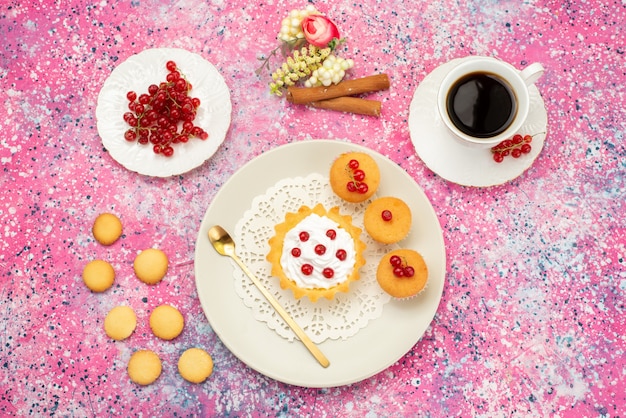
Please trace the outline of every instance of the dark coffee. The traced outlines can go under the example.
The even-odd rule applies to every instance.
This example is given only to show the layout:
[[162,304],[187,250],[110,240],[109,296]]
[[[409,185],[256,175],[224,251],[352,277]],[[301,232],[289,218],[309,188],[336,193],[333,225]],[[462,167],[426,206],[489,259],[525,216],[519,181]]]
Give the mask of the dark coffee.
[[507,129],[515,117],[517,109],[516,98],[510,86],[503,80],[493,74],[484,72],[475,72],[460,78],[451,88],[447,97],[447,111],[453,124],[462,132],[470,136],[478,138],[487,138],[495,136]]

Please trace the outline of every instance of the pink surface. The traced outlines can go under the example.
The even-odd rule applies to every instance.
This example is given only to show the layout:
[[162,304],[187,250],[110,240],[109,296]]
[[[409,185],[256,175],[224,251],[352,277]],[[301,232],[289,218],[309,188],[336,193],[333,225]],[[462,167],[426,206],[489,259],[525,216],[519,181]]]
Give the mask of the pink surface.
[[[281,19],[293,8],[303,8],[305,3],[279,1],[250,5],[244,1],[215,2],[142,0],[118,2],[71,0],[58,4],[9,1],[0,6],[1,175],[0,230],[0,415],[121,416],[255,415],[400,416],[622,416],[626,415],[625,264],[625,69],[626,7],[623,2],[485,1],[384,2],[320,1],[314,5],[334,20],[347,40],[340,55],[355,59],[351,78],[385,71],[393,82],[390,90],[372,95],[383,102],[383,116],[375,118],[298,107],[268,95],[268,76],[256,77],[257,57],[274,48]],[[287,386],[250,370],[227,350],[213,332],[200,307],[194,283],[194,247],[199,224],[215,193],[234,171],[259,154],[282,144],[318,138],[348,140],[385,154],[406,170],[424,189],[439,216],[448,253],[446,287],[437,315],[424,337],[403,358],[382,373],[350,386],[321,390]],[[537,85],[546,103],[550,128],[545,148],[533,166],[517,179],[498,187],[475,189],[448,183],[427,168],[414,151],[408,132],[409,105],[416,87],[426,74],[448,60],[474,54],[493,55],[520,68],[537,60],[548,69]],[[130,55],[151,47],[179,47],[202,55],[219,69],[232,92],[232,125],[220,150],[200,168],[175,178],[155,179],[129,172],[114,161],[102,147],[94,115],[99,88],[114,68]],[[154,245],[166,251],[172,264],[165,280],[154,288],[143,285],[133,276],[132,261],[138,251]],[[191,345],[205,348],[215,359],[215,372],[207,382],[196,386],[183,381],[175,370],[179,354]],[[131,352],[147,347],[160,353],[165,368],[157,383],[143,388],[130,382],[125,370]],[[177,306],[186,318],[186,329],[175,341],[164,343],[151,334],[147,320],[152,309],[163,302]],[[137,312],[139,325],[131,339],[113,343],[101,330],[105,314],[116,304],[130,304]],[[93,294],[82,284],[81,271],[94,257],[109,260],[118,272],[114,287],[102,294]],[[125,235],[110,248],[95,243],[90,230],[96,215],[107,210],[121,216]]]

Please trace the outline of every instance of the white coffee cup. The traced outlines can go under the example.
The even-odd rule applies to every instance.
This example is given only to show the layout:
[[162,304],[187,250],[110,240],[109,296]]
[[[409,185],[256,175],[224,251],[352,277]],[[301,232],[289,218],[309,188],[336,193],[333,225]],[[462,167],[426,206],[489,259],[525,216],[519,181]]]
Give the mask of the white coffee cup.
[[[476,56],[465,60],[450,70],[445,76],[439,88],[437,102],[440,116],[449,131],[462,142],[470,146],[487,148],[495,145],[517,133],[527,119],[530,107],[530,99],[529,86],[533,85],[543,74],[545,68],[539,63],[533,63],[521,71],[506,62],[490,57],[480,57]],[[503,101],[495,101],[486,97],[497,97]],[[487,86],[491,86],[491,94],[487,94]],[[507,111],[510,100],[511,111]],[[506,94],[507,89],[510,94]]]

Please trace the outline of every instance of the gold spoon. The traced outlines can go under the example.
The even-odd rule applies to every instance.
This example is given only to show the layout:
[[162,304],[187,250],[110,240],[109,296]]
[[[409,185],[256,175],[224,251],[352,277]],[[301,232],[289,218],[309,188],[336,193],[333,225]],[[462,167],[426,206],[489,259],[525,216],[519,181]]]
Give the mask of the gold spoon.
[[290,327],[310,352],[324,368],[328,367],[330,362],[321,351],[298,325],[279,303],[268,291],[263,285],[243,263],[240,258],[236,255],[235,248],[235,244],[229,233],[219,226],[215,225],[209,229],[208,236],[213,246],[220,255],[231,257],[241,268],[277,312]]

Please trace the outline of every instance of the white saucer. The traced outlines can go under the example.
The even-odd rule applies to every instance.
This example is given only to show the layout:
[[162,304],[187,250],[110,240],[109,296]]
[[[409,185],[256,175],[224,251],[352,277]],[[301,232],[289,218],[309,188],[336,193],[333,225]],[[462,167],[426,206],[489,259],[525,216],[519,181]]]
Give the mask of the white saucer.
[[537,88],[533,85],[529,88],[531,103],[528,119],[521,128],[520,133],[533,135],[532,148],[531,152],[516,159],[510,156],[505,157],[503,162],[497,163],[493,160],[490,148],[483,149],[473,148],[463,144],[450,133],[443,123],[437,109],[437,94],[440,83],[448,71],[465,60],[473,59],[473,56],[453,60],[433,70],[417,87],[410,105],[409,124],[410,136],[418,155],[431,170],[446,180],[465,186],[487,187],[504,183],[517,177],[530,167],[543,148],[547,130],[547,114],[543,100]]
[[[145,50],[130,57],[114,69],[103,85],[99,94],[96,110],[97,128],[103,144],[113,159],[131,171],[154,177],[166,177],[182,174],[199,166],[212,156],[224,140],[230,124],[232,107],[229,90],[222,76],[212,64],[199,55],[182,49],[172,48],[155,48]],[[170,157],[154,154],[151,145],[142,145],[137,142],[129,142],[124,139],[124,133],[129,127],[123,119],[123,115],[127,110],[128,101],[125,94],[131,89],[139,94],[147,92],[149,84],[157,84],[165,79],[167,72],[165,63],[169,60],[175,61],[193,87],[189,94],[202,100],[193,123],[204,129],[210,135],[207,140],[192,138],[189,142],[176,145],[174,155]]]

